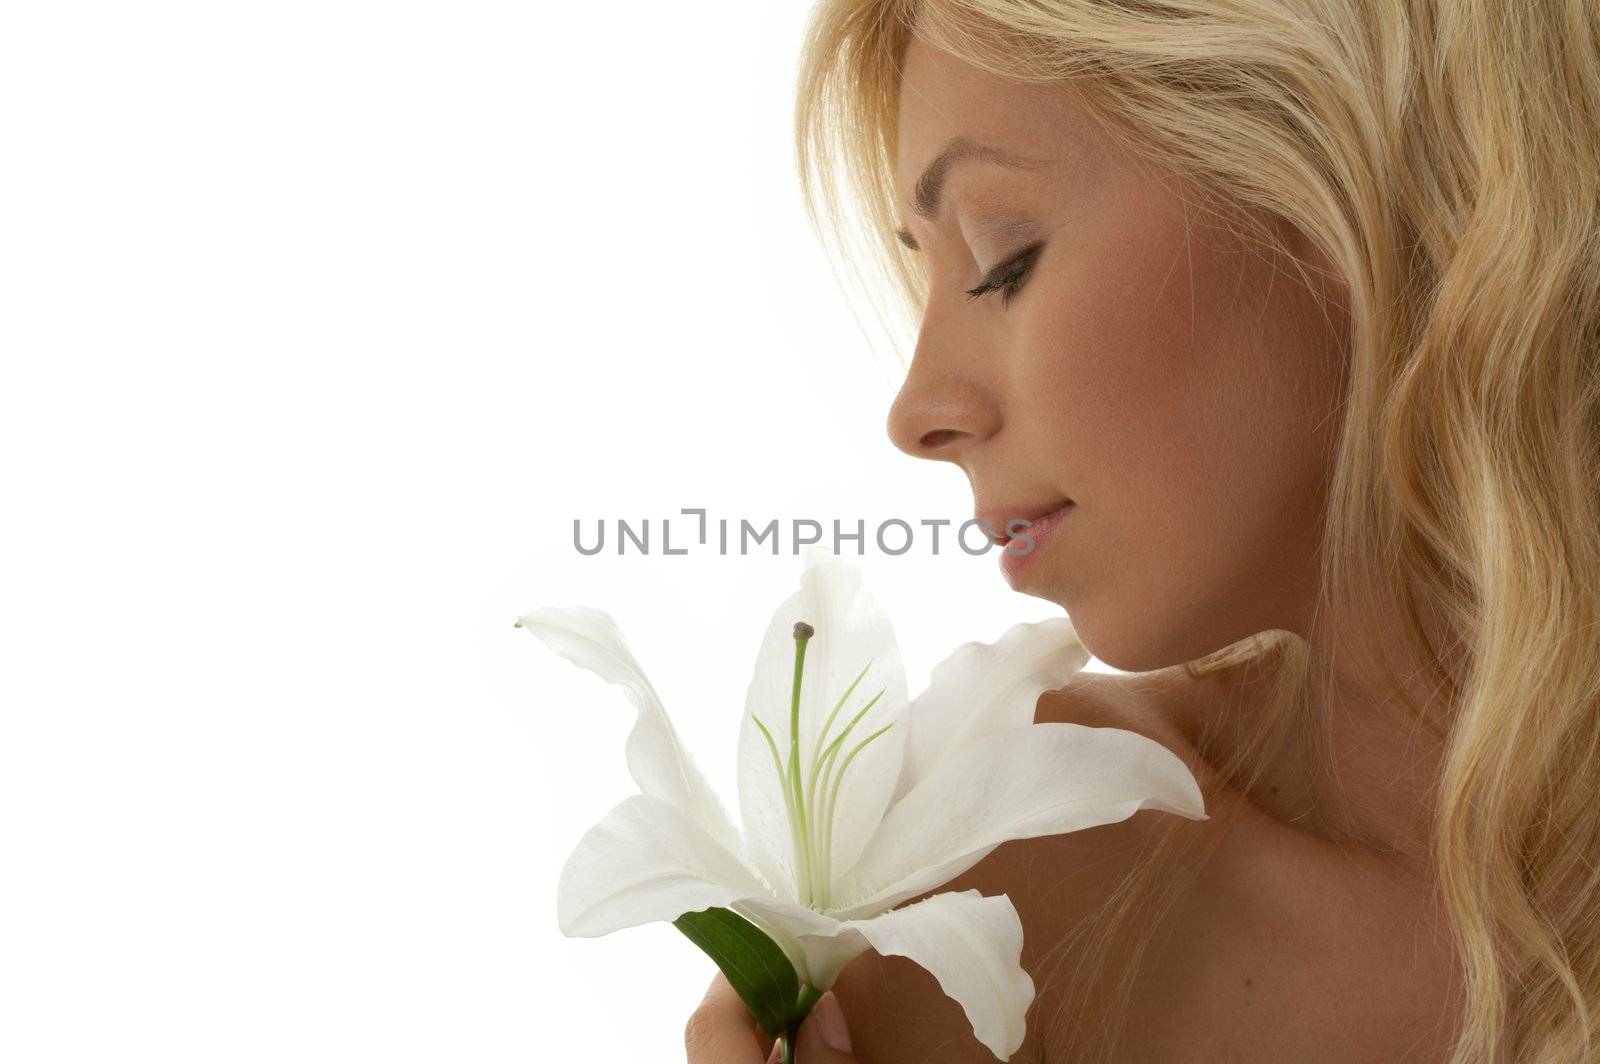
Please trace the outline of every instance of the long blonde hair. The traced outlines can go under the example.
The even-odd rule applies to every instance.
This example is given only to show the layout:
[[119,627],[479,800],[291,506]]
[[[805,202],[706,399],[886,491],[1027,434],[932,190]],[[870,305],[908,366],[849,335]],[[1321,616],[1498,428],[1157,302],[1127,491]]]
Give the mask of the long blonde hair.
[[[1600,1058],[1600,414],[1600,4],[1576,0],[818,0],[797,72],[796,149],[807,212],[850,275],[846,290],[873,301],[879,320],[920,321],[928,293],[924,263],[899,245],[893,179],[900,69],[911,35],[998,76],[1078,89],[1092,113],[1154,162],[1304,232],[1348,291],[1350,368],[1323,543],[1320,613],[1396,602],[1404,619],[1404,660],[1433,662],[1453,712],[1433,804],[1430,860],[1465,980],[1465,1008],[1450,1064],[1495,1060],[1557,1064]],[[1264,666],[1275,708],[1223,773],[1238,778],[1291,738],[1316,742],[1305,641],[1274,629],[1186,664],[1191,676]],[[1111,932],[1101,927],[1100,952],[1074,954],[1081,979],[1099,978]],[[1113,899],[1121,921],[1136,890],[1132,875]],[[1422,615],[1444,619],[1444,641],[1431,640]],[[1119,986],[1125,994],[1144,943],[1139,944]]]

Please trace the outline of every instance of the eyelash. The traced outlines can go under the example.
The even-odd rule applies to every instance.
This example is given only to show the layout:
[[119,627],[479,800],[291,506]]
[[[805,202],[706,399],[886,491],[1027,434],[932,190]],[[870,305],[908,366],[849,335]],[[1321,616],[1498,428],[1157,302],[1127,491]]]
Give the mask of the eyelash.
[[1014,297],[1022,282],[1028,275],[1034,258],[1043,246],[1042,242],[1028,247],[991,273],[979,286],[966,292],[969,300],[1000,289],[1002,306],[1008,306]]

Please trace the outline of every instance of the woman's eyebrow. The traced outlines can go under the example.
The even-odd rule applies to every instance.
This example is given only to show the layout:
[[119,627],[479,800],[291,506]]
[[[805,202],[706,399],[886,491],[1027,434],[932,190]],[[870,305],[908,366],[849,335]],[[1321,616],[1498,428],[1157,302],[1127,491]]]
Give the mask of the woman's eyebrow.
[[[994,145],[979,141],[966,135],[958,135],[951,138],[925,169],[915,184],[911,202],[914,213],[928,221],[938,217],[943,192],[950,172],[956,162],[972,159],[1000,166],[1017,169],[1027,168],[1031,163]],[[912,250],[921,250],[908,230],[903,226],[896,231],[896,235],[902,243]]]

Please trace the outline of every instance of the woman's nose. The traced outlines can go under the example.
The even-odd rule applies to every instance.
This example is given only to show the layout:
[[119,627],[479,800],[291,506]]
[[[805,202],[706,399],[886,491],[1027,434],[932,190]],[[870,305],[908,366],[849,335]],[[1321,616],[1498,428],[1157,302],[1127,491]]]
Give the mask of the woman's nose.
[[976,382],[958,375],[937,373],[918,367],[915,362],[891,407],[887,419],[888,435],[896,447],[914,457],[955,462],[975,443],[993,436],[999,429],[1000,419],[998,406],[993,397]]

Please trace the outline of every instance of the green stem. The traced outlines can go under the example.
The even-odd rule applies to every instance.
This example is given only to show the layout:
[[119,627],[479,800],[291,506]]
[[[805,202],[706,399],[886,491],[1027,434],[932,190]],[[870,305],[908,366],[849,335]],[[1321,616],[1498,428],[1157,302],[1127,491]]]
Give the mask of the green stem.
[[793,1017],[778,1040],[782,1048],[781,1064],[795,1064],[795,1046],[797,1041],[799,1027],[824,992],[809,984],[805,984],[801,987]]

